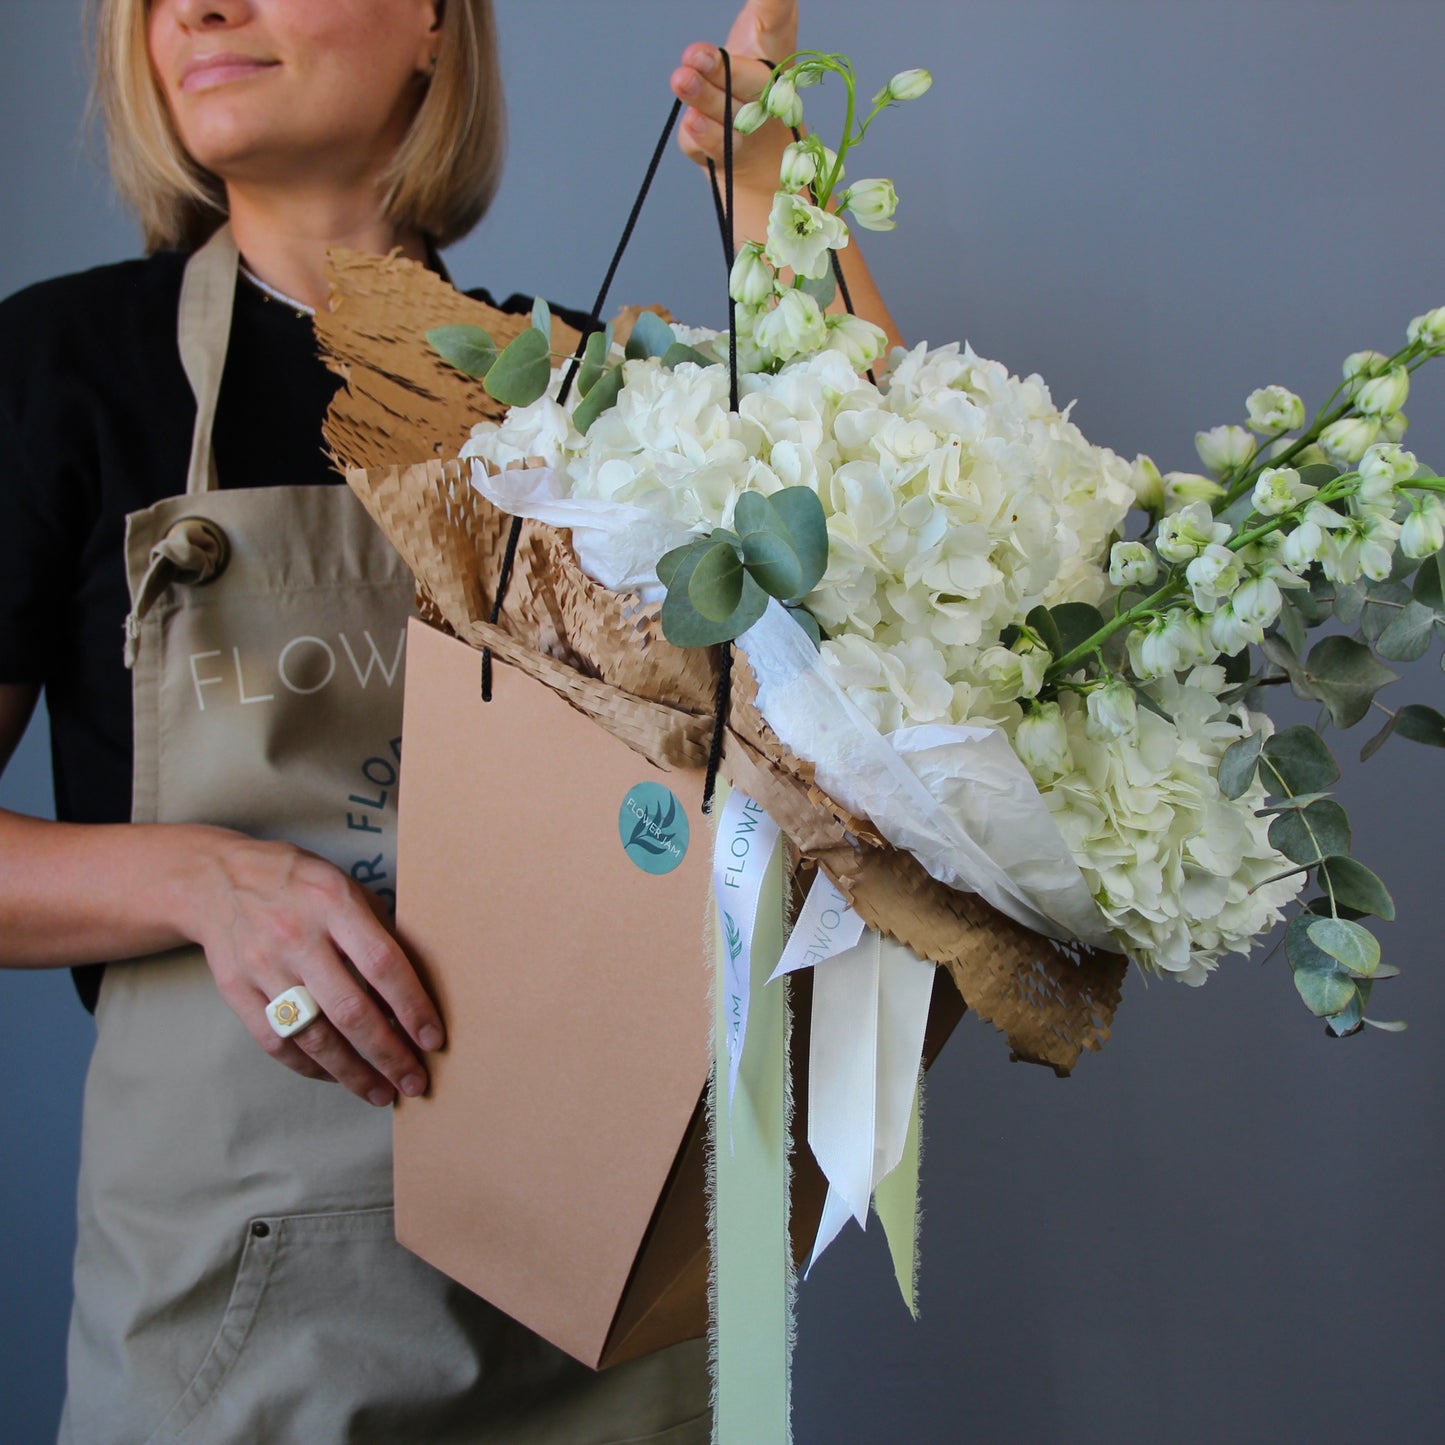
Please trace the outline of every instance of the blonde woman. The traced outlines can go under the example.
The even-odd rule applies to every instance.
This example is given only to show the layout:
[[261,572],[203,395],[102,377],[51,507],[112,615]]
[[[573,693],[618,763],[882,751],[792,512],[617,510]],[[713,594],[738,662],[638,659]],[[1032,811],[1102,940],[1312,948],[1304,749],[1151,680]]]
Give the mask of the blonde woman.
[[[0,812],[0,964],[72,968],[99,1030],[86,1101],[65,1439],[69,1441],[684,1441],[708,1439],[706,1360],[697,1342],[595,1376],[403,1251],[392,1238],[388,1104],[427,1088],[426,1055],[443,1046],[445,1024],[384,924],[400,725],[400,636],[412,584],[325,463],[318,429],[336,382],[318,362],[309,313],[326,303],[326,247],[402,252],[428,264],[483,216],[500,176],[504,110],[490,0],[97,0],[97,87],[116,185],[142,225],[148,257],[33,287],[0,306],[0,766],[10,755],[43,687],[51,712],[58,823]],[[671,84],[690,107],[680,137],[692,158],[721,157],[721,65],[715,46],[689,46]],[[793,49],[797,10],[790,0],[747,0],[729,38],[739,99],[755,93],[766,70],[755,57]],[[758,233],[784,137],[762,133],[739,150],[739,225]],[[865,310],[877,300],[857,270]]]

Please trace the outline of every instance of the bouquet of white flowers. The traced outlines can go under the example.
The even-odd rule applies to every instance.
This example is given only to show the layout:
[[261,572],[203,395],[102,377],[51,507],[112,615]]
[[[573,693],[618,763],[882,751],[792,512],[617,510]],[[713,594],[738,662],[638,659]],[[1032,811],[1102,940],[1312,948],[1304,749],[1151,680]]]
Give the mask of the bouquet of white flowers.
[[[812,135],[789,146],[766,240],[744,244],[731,271],[732,335],[668,326],[647,315],[623,351],[605,330],[592,333],[582,369],[547,366],[541,334],[500,352],[461,327],[434,334],[443,355],[475,360],[491,394],[516,403],[501,421],[478,424],[464,451],[482,495],[505,510],[570,528],[582,567],[608,587],[664,601],[663,630],[682,647],[737,641],[758,674],[762,714],[831,795],[951,886],[971,889],[1032,928],[1128,954],[1144,968],[1200,985],[1224,954],[1249,952],[1314,878],[1319,890],[1288,926],[1287,951],[1304,1002],[1338,1034],[1359,1028],[1373,982],[1390,974],[1360,917],[1393,915],[1385,885],[1349,853],[1348,819],[1326,791],[1339,772],[1317,730],[1275,730],[1259,699],[1277,681],[1321,702],[1336,727],[1360,722],[1393,674],[1382,660],[1420,657],[1445,619],[1439,552],[1445,532],[1445,484],[1399,445],[1412,372],[1445,348],[1445,307],[1417,317],[1396,353],[1359,352],[1345,360],[1343,384],[1308,425],[1303,400],[1280,385],[1255,390],[1244,403],[1248,424],[1199,432],[1196,447],[1211,476],[1170,471],[1090,445],[1037,375],[1023,379],[955,344],[894,352],[880,372],[882,331],[847,313],[829,313],[836,251],[849,243],[841,213],[875,229],[892,227],[896,195],[887,180],[842,184],[845,160],[883,108],[927,90],[926,72],[895,76],[856,127],[853,69],[843,56],[798,55],[736,122],[744,130],[771,113],[798,124],[801,89],[833,73],[847,85],[849,121],[835,151]],[[769,669],[780,615],[802,622],[820,649],[809,715],[787,705]],[[1366,754],[1391,734],[1445,745],[1445,718],[1415,704],[1392,712]],[[922,808],[881,751],[837,747],[845,717],[892,747],[937,806]],[[977,762],[980,734],[1007,742],[1017,771]],[[1328,621],[1354,629],[1307,646],[1306,630]],[[732,405],[727,362],[730,345],[741,375]],[[520,387],[519,344],[534,370]]]

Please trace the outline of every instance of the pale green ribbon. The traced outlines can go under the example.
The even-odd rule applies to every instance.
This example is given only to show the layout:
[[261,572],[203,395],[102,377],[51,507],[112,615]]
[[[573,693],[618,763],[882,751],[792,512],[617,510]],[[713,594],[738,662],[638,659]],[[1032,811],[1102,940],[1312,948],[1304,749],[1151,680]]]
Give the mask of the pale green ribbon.
[[918,1316],[917,1297],[919,1203],[919,1178],[921,1158],[921,1112],[923,1076],[921,1070],[914,1097],[902,1159],[896,1168],[883,1178],[875,1188],[873,1202],[887,1239],[897,1280],[904,1302],[914,1318]]
[[[788,1022],[786,988],[765,986],[783,950],[783,849],[775,847],[762,884],[753,943],[746,1045],[730,1110],[726,1086],[718,1087],[725,1065],[713,1070],[714,1237],[713,1241],[715,1386],[714,1440],[719,1445],[790,1445],[790,1415],[792,1262],[789,1229],[789,1147]],[[715,913],[716,1038],[726,1038],[726,951]]]

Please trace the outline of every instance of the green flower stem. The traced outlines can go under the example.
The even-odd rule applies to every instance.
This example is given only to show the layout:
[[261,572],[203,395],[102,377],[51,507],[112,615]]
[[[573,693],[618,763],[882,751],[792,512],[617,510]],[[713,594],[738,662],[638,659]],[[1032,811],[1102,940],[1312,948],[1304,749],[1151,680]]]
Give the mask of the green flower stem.
[[[1264,469],[1286,466],[1306,448],[1316,442],[1325,427],[1350,415],[1354,409],[1353,400],[1347,400],[1332,412],[1328,409],[1348,383],[1342,380],[1327,399],[1306,431],[1288,448],[1278,455],[1248,466],[1245,472],[1212,507],[1216,514],[1225,509],[1251,488]],[[1387,359],[1386,368],[1402,365],[1412,374],[1438,353],[1422,349],[1418,343],[1409,343]],[[1258,450],[1251,462],[1259,458]]]
[[1045,674],[1045,685],[1057,680],[1099,651],[1108,639],[1123,629],[1159,611],[1160,607],[1183,591],[1184,579],[1181,571],[1171,576],[1169,580],[1152,594],[1124,612],[1118,614],[1087,639],[1050,665]]
[[[1313,445],[1326,427],[1347,416],[1354,405],[1348,401],[1332,412],[1326,409],[1343,388],[1343,382],[1331,395],[1306,431],[1283,452],[1260,463],[1249,465],[1241,478],[1228,489],[1222,497],[1216,499],[1212,509],[1216,514],[1226,509],[1252,488],[1263,470],[1287,466],[1309,446]],[[1252,463],[1259,458],[1260,452],[1256,451]]]
[[[1159,611],[1161,605],[1179,595],[1185,588],[1184,564],[1175,564],[1168,581],[1151,595],[1124,612],[1118,613],[1088,638],[1050,665],[1045,674],[1045,684],[1056,681],[1100,650],[1113,635]],[[1312,504],[1330,502],[1348,496],[1358,488],[1359,473],[1349,473],[1337,479],[1286,513],[1268,520],[1229,539],[1224,545],[1233,551],[1238,551],[1293,522]],[[1437,483],[1426,490],[1445,490],[1445,479],[1431,478],[1419,480]]]

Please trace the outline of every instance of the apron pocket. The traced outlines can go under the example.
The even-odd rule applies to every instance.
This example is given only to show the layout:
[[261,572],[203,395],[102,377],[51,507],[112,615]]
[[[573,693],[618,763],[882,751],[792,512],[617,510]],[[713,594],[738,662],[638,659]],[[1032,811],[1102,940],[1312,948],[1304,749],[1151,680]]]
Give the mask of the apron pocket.
[[439,1445],[631,1445],[635,1442],[705,1442],[709,1437],[706,1345],[698,1340],[599,1374],[576,1362],[395,1242],[393,1209],[384,1207],[342,1212],[265,1216],[250,1223],[227,1307],[202,1364],[146,1445],[393,1445],[404,1440]]
[[220,1445],[393,1441],[396,1422],[407,1419],[426,1439],[429,1420],[444,1432],[446,1419],[475,1387],[483,1359],[493,1353],[488,1338],[477,1339],[478,1314],[483,1335],[505,1335],[509,1322],[395,1242],[393,1209],[386,1207],[343,1212],[270,1216],[250,1222],[229,1301],[206,1358],[147,1445],[184,1441]]

